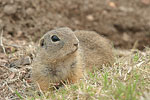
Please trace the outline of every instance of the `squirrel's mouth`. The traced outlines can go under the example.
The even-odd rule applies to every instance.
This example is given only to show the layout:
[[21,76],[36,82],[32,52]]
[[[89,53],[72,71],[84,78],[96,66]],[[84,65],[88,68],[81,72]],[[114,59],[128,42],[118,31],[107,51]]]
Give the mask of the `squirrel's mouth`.
[[78,45],[74,50],[68,53],[67,55],[70,55],[74,53],[78,50]]

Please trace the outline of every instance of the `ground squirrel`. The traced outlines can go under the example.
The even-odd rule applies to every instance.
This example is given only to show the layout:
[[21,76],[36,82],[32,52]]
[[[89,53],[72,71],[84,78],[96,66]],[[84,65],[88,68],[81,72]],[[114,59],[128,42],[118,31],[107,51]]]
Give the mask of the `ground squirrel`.
[[95,32],[83,31],[73,31],[69,28],[65,27],[61,28],[60,28],[47,32],[40,40],[39,45],[37,48],[37,54],[35,59],[34,60],[32,65],[33,69],[32,71],[33,75],[33,80],[39,83],[40,88],[45,91],[49,88],[50,84],[55,84],[60,83],[66,81],[73,83],[77,81],[81,78],[83,77],[83,72],[84,66],[88,68],[91,68],[95,66],[99,67],[103,64],[109,63],[113,62],[113,55],[111,47],[108,41],[104,38],[100,36],[96,33]]

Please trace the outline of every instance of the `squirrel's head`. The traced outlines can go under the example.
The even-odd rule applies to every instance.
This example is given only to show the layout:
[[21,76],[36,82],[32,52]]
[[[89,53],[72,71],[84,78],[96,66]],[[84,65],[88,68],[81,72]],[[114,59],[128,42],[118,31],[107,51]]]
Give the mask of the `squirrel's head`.
[[39,47],[40,45],[40,52],[44,53],[45,55],[49,56],[49,59],[54,59],[52,60],[59,59],[63,59],[61,58],[66,57],[74,53],[78,50],[79,42],[79,41],[72,30],[70,28],[64,27],[65,28],[60,28],[53,30],[50,31],[45,34],[40,40]]

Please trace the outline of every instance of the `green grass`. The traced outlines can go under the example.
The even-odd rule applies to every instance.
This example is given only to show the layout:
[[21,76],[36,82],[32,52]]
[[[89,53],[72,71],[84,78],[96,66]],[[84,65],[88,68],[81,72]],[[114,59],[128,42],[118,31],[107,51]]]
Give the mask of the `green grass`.
[[[66,87],[62,87],[58,90],[49,92],[43,96],[41,96],[40,100],[43,100],[47,98],[47,100],[95,100],[95,99],[100,100],[140,100],[140,98],[144,98],[143,100],[149,100],[145,98],[149,98],[150,98],[150,94],[148,94],[150,92],[150,53],[148,52],[143,53],[139,52],[138,53],[130,55],[126,57],[121,58],[117,58],[116,62],[113,67],[111,66],[105,67],[105,66],[101,69],[97,71],[92,72],[88,72],[86,76],[79,82],[71,85],[66,85]],[[30,99],[30,97],[29,96],[29,100],[37,100],[35,99],[40,98],[36,95],[34,99]],[[147,93],[148,95],[146,97],[144,93]],[[17,95],[20,97],[22,96]],[[145,63],[140,63],[143,62]]]
[[21,99],[23,99],[23,98],[19,92],[17,91],[15,92],[17,96]]

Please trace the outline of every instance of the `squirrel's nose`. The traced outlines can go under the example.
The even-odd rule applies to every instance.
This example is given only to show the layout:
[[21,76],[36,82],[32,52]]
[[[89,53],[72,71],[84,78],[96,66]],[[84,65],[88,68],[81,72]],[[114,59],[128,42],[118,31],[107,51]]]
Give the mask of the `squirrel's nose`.
[[78,43],[76,43],[73,45],[77,47],[78,45]]

